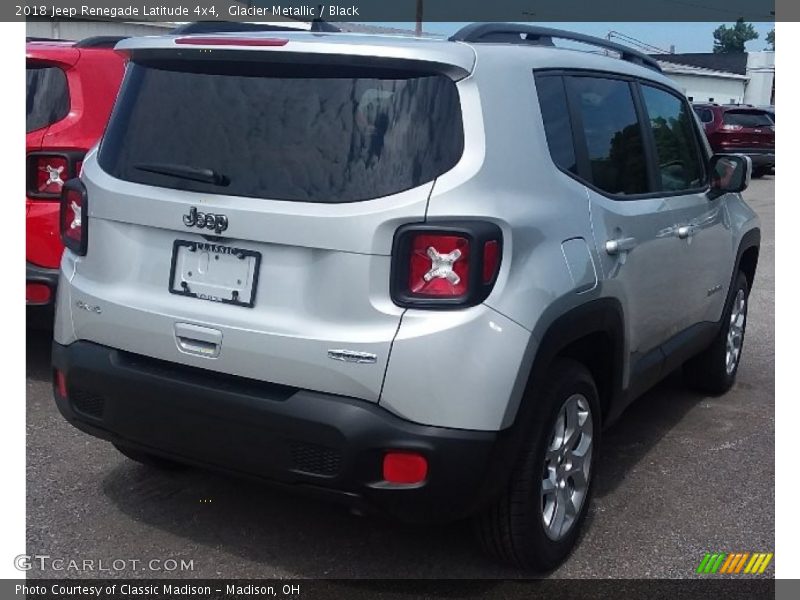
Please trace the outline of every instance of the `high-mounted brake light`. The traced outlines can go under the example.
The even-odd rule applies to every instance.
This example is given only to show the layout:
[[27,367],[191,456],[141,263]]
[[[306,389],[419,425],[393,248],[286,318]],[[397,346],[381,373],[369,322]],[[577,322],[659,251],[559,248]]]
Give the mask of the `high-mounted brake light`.
[[228,37],[184,37],[175,39],[175,43],[179,45],[228,46],[260,46],[275,47],[284,46],[288,43],[289,39],[266,38]]
[[726,124],[722,125],[721,129],[727,131],[739,131],[743,129],[743,125],[731,124]]
[[62,241],[66,247],[81,256],[86,255],[88,239],[88,196],[84,186],[79,179],[72,179],[64,184],[61,197],[60,214],[60,232]]
[[458,308],[478,304],[486,298],[494,285],[500,266],[502,243],[501,231],[496,225],[484,222],[462,222],[458,223],[409,225],[401,227],[395,235],[392,257],[391,293],[394,302],[400,306],[419,308]]

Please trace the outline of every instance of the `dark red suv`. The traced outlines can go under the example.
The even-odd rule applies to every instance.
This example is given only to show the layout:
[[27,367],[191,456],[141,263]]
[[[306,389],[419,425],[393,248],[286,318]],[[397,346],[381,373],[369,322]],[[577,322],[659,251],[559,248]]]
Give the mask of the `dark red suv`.
[[760,177],[770,172],[775,166],[775,125],[768,112],[751,106],[740,105],[695,104],[694,109],[704,126],[710,145],[715,153],[744,154],[751,157],[754,177]]
[[98,37],[77,42],[43,41],[27,41],[26,46],[26,162],[27,166],[26,219],[26,298],[28,306],[52,305],[63,247],[59,235],[59,200],[62,186],[65,181],[78,175],[84,155],[102,135],[123,76],[125,59],[112,48],[122,38]]

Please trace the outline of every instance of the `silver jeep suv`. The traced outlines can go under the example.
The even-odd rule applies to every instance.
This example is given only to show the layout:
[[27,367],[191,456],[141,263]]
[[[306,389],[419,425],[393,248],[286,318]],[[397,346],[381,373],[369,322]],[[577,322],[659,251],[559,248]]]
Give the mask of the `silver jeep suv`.
[[[232,33],[128,39],[116,46],[131,59],[105,138],[85,159],[80,180],[68,181],[62,197],[61,227],[64,244],[53,351],[55,401],[65,418],[81,430],[110,441],[132,459],[160,466],[186,464],[228,470],[341,499],[360,510],[373,509],[412,521],[475,518],[479,538],[493,555],[527,569],[547,569],[559,563],[574,545],[589,505],[600,433],[637,396],[683,364],[688,381],[711,394],[723,394],[736,378],[759,249],[759,221],[739,195],[750,179],[750,159],[735,155],[713,156],[688,101],[651,58],[623,46],[567,32],[523,25],[475,24],[444,40],[323,33]],[[556,48],[554,38],[592,50]]]

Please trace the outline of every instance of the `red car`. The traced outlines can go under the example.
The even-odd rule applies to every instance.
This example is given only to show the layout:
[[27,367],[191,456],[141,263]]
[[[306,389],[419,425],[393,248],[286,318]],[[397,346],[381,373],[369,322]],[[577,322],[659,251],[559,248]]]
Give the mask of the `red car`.
[[746,105],[695,104],[694,109],[703,124],[709,143],[715,153],[745,154],[751,158],[753,167],[753,177],[760,177],[770,172],[775,166],[775,123],[767,111]]
[[52,305],[63,247],[59,237],[59,200],[62,185],[65,181],[78,175],[84,155],[96,143],[103,133],[121,82],[126,59],[112,49],[121,38],[99,37],[76,42],[48,41],[27,41],[26,46],[26,159],[27,171],[26,214],[26,300],[28,306]]

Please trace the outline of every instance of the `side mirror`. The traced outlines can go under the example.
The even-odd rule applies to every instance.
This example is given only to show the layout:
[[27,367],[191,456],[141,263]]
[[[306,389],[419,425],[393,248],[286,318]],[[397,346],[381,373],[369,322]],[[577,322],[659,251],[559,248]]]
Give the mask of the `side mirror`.
[[715,154],[711,159],[709,164],[710,178],[710,185],[709,198],[714,199],[727,193],[736,193],[744,191],[749,185],[752,171],[752,161],[748,156],[737,154]]

